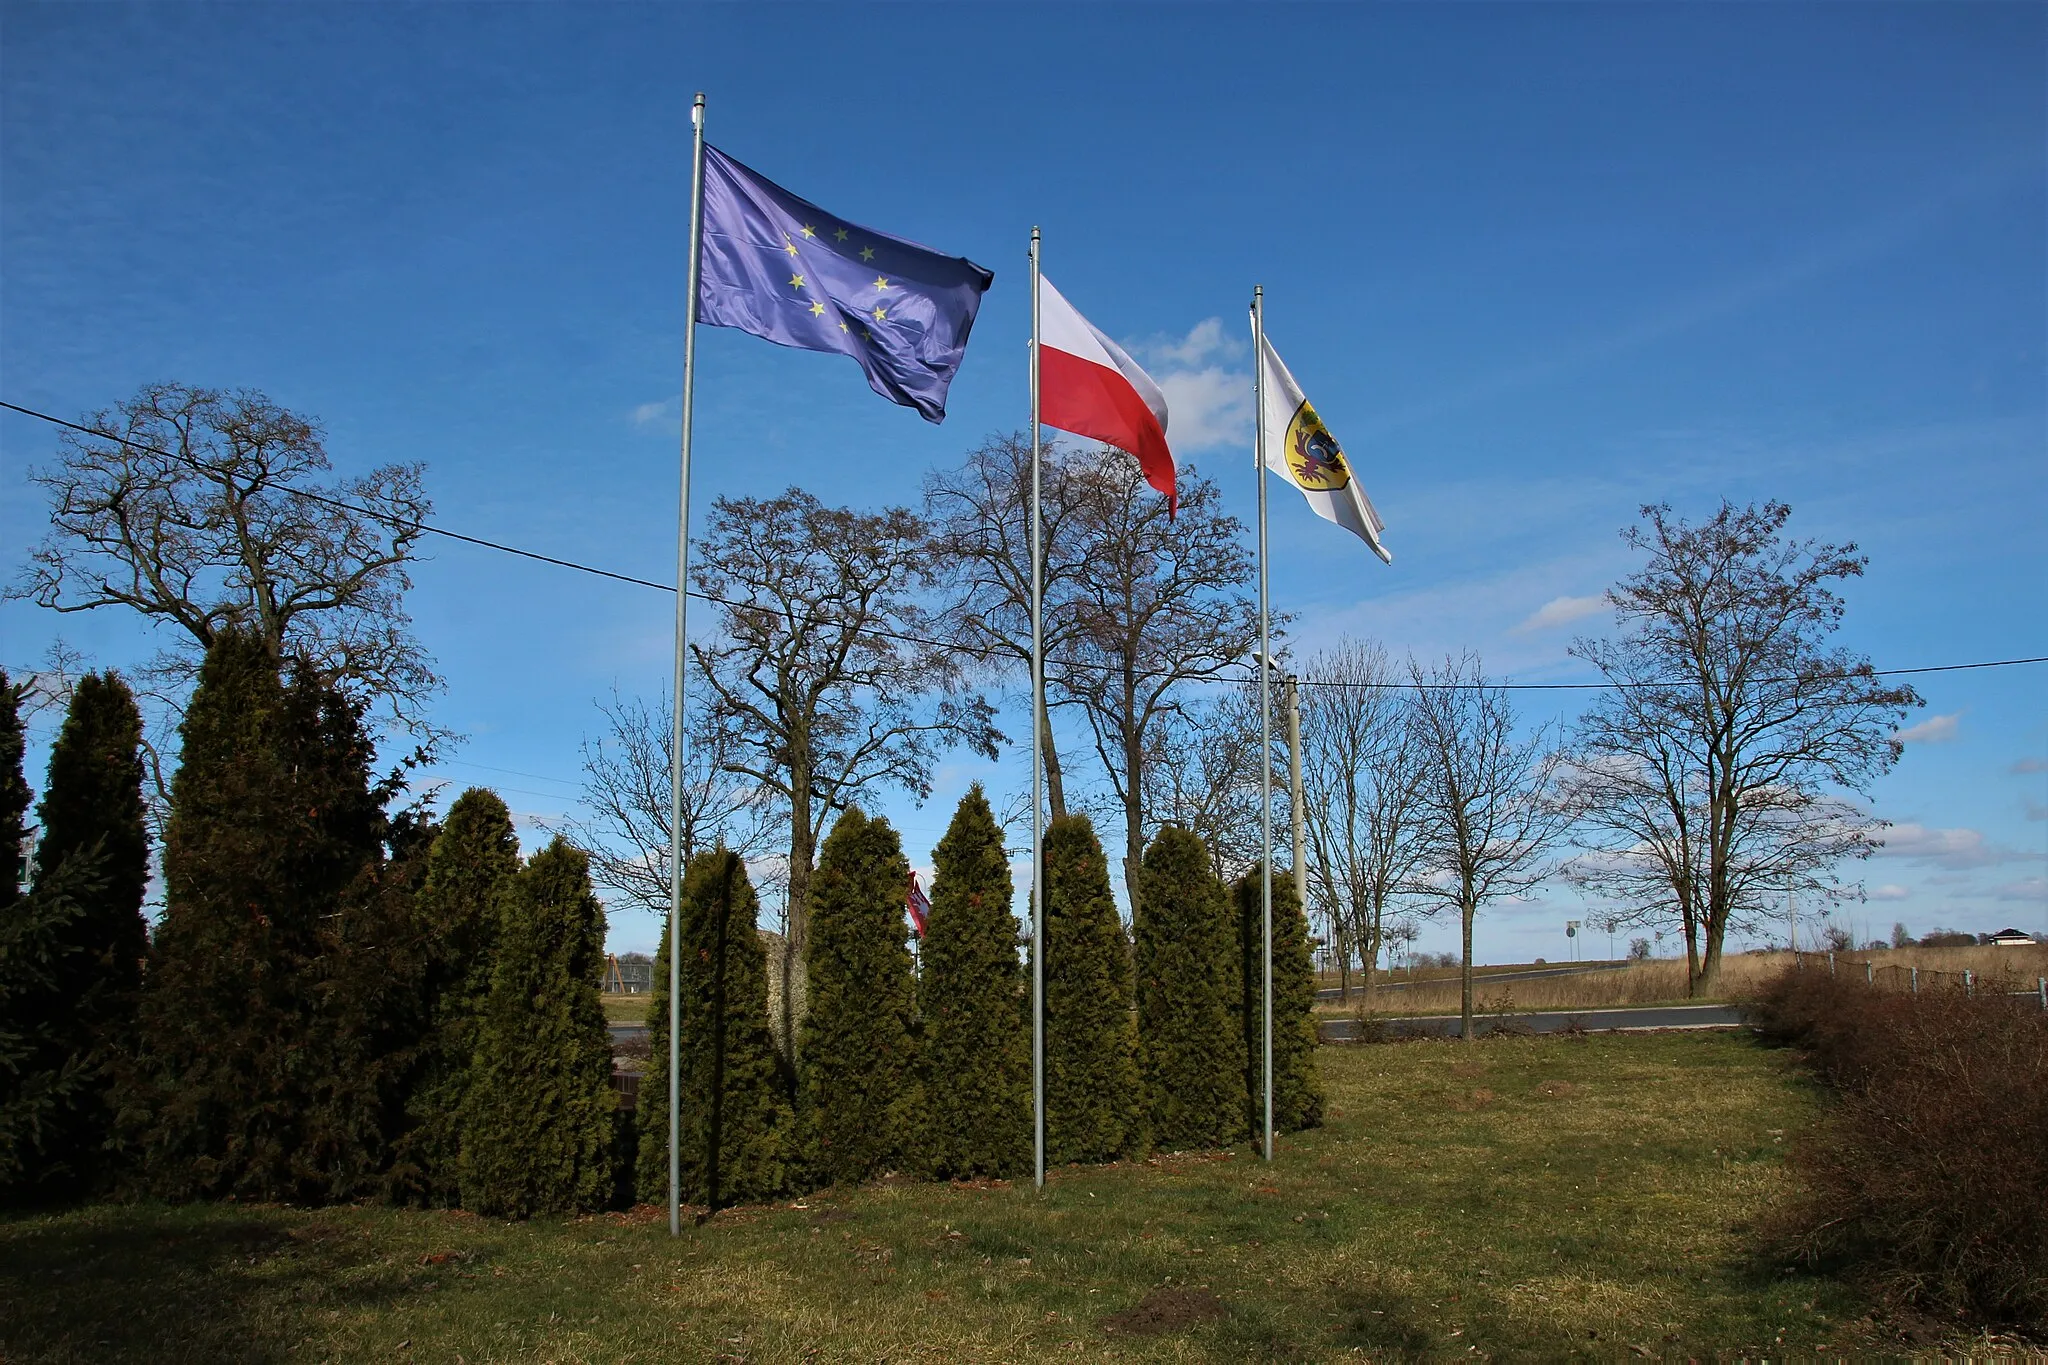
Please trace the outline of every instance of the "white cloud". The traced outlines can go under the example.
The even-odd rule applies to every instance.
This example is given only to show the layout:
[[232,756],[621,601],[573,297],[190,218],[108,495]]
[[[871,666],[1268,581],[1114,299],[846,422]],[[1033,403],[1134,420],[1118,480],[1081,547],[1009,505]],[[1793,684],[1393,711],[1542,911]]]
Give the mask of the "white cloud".
[[1588,596],[1562,596],[1552,599],[1512,629],[1513,633],[1522,634],[1551,629],[1594,616],[1606,610],[1608,603],[1603,595]]
[[1213,367],[1156,376],[1169,408],[1168,442],[1178,457],[1224,446],[1248,447],[1251,437],[1251,393],[1249,376]]
[[1911,892],[1906,888],[1892,883],[1871,889],[1868,893],[1868,899],[1872,901],[1900,901],[1910,898]]
[[2048,877],[2036,876],[2019,880],[2000,887],[1993,894],[1995,899],[2002,902],[2039,903],[2048,902]]
[[2029,756],[2015,761],[2008,771],[2014,775],[2027,775],[2048,773],[2048,758]]
[[1951,714],[1931,716],[1922,722],[1896,731],[1893,738],[1903,744],[1951,742],[1957,738],[1961,712]]
[[675,423],[679,421],[680,399],[665,399],[656,402],[642,403],[632,410],[631,419],[635,425],[643,426],[659,422]]
[[1878,850],[1879,856],[1908,858],[1932,863],[1949,869],[1967,869],[2036,858],[2043,855],[1994,845],[1979,831],[1967,828],[1938,829],[1907,822],[1892,825],[1883,833],[1884,846]]
[[2031,822],[2037,822],[2048,821],[2048,806],[2028,799],[2025,803],[2025,818]]
[[1200,368],[1211,360],[1232,359],[1244,354],[1247,348],[1242,339],[1226,331],[1221,317],[1211,317],[1198,323],[1182,337],[1160,334],[1129,345],[1131,351],[1152,366],[1187,369]]

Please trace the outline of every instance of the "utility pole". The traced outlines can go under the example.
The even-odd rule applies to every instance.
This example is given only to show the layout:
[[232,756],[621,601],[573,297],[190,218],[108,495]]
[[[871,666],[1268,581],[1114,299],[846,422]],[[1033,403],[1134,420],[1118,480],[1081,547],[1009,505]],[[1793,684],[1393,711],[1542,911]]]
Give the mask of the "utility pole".
[[1305,810],[1302,774],[1301,731],[1298,684],[1297,676],[1289,674],[1284,679],[1284,699],[1287,711],[1290,775],[1293,869],[1297,898],[1305,917],[1308,907],[1308,892],[1305,847]]

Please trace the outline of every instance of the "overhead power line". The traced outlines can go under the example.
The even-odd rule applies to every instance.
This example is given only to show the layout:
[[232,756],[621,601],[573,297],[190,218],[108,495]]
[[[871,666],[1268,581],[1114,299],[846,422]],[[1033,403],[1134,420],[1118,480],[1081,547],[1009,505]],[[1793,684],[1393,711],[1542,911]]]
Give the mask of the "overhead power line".
[[[457,542],[635,586],[673,594],[675,586],[445,528],[426,521],[400,517],[343,499],[281,483],[268,486],[284,494]],[[1679,685],[1671,682],[1615,683],[1611,682],[1535,683],[1494,682],[1437,684],[1396,681],[1369,683],[1298,678],[1301,686],[1359,690],[1472,690],[1480,688],[1519,691],[1602,691]],[[1,408],[66,429],[182,463],[205,473],[205,465],[196,459],[1,399]],[[1896,676],[1996,668],[2048,663],[2048,656],[1875,670],[1873,676]],[[950,650],[989,659],[1013,659],[1011,652],[875,628],[867,633],[900,642]],[[734,607],[753,605],[690,589],[687,596],[715,605]],[[1213,676],[1185,679],[1190,682],[1221,683],[1229,680]],[[1850,675],[1813,674],[1811,680]]]

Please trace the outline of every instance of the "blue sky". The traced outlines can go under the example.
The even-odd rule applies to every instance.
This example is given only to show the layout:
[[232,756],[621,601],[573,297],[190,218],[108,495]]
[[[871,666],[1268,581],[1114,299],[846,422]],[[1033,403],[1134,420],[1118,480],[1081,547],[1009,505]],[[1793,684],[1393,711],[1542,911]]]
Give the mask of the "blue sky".
[[[1235,510],[1251,512],[1247,296],[1263,283],[1273,340],[1360,468],[1389,526],[1390,568],[1302,508],[1277,499],[1273,589],[1305,653],[1348,630],[1427,655],[1468,647],[1518,681],[1576,680],[1570,635],[1607,626],[1592,599],[1633,563],[1615,534],[1647,500],[1702,516],[1721,498],[1788,500],[1796,530],[1865,548],[1844,637],[1884,668],[2048,654],[2048,382],[2048,11],[2036,5],[1198,7],[30,5],[0,6],[0,397],[74,417],[156,380],[255,388],[325,422],[338,469],[422,459],[442,525],[659,580],[671,577],[690,95],[708,92],[713,142],[832,212],[971,257],[997,272],[941,428],[874,398],[853,365],[720,331],[700,332],[697,500],[804,485],[830,501],[913,501],[924,470],[1025,419],[1026,235],[1043,226],[1047,275],[1167,383],[1179,458],[1226,478]],[[413,614],[450,684],[436,714],[466,738],[441,775],[497,785],[531,822],[569,813],[595,697],[659,689],[669,667],[668,597],[445,543],[419,569]],[[1892,847],[1859,870],[1872,895],[1857,922],[2048,929],[2048,668],[1927,676],[1918,736],[1875,794]],[[54,616],[17,603],[0,607],[0,662],[31,667],[58,634],[101,664],[124,665],[154,648],[131,618]],[[47,427],[0,417],[0,537],[11,574],[46,516],[25,472],[55,449]],[[1013,789],[1028,768],[953,757],[926,807],[888,806],[921,863],[967,781]],[[1483,917],[1481,957],[1563,956],[1564,893]],[[1571,694],[1527,693],[1532,721],[1571,714]],[[653,922],[619,915],[614,946],[647,946]]]

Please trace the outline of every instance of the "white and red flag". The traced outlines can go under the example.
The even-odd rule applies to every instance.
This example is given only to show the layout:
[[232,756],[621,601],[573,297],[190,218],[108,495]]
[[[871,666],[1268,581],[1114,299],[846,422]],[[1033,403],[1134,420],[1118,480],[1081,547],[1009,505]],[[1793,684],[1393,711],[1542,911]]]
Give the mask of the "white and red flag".
[[1040,279],[1040,401],[1042,423],[1119,448],[1137,459],[1148,483],[1168,499],[1170,511],[1177,503],[1174,460],[1166,442],[1167,405],[1160,387],[1121,347],[1081,316],[1042,275]]
[[929,898],[919,885],[917,873],[913,870],[909,875],[905,906],[911,919],[916,936],[921,939],[925,936],[931,909]]

